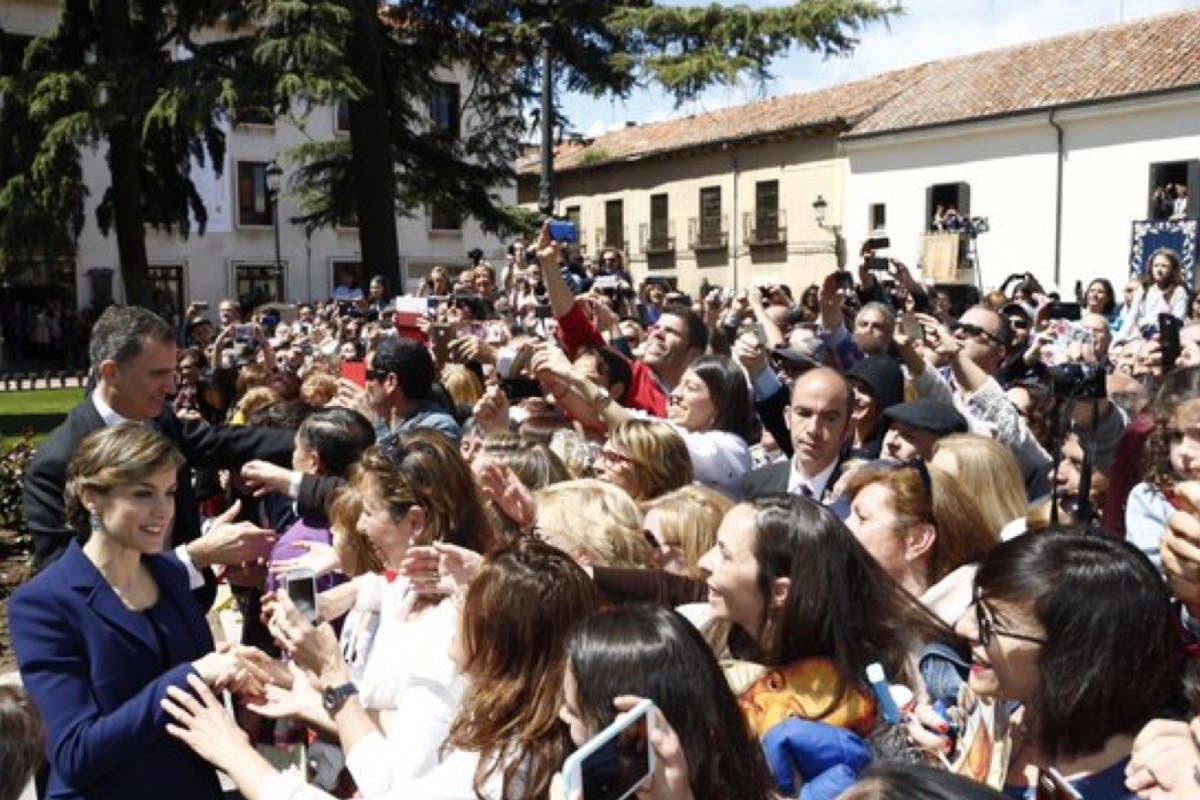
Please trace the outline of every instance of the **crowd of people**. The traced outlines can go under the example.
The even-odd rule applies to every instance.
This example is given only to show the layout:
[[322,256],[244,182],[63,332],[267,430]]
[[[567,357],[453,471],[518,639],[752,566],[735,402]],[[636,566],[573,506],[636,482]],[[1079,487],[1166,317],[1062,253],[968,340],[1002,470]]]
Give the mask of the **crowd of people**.
[[[219,770],[250,800],[364,796],[440,800],[566,798],[563,761],[646,699],[654,704],[640,798],[1200,798],[1200,696],[1194,668],[1200,640],[1200,324],[1175,252],[1157,251],[1119,299],[1108,280],[1094,280],[1072,304],[1022,274],[958,307],[947,292],[922,284],[901,262],[864,250],[857,271],[833,271],[817,286],[706,287],[693,299],[656,280],[637,286],[614,251],[588,266],[544,229],[535,244],[514,243],[504,268],[435,269],[412,296],[390,297],[384,281],[285,313],[220,302],[214,319],[194,303],[176,327],[145,308],[112,306],[95,323],[89,344],[92,390],[39,450],[25,476],[25,506],[39,573],[12,596],[9,619],[24,690],[0,689],[6,800],[46,755],[40,782],[47,798],[220,797]],[[221,582],[230,586],[243,620],[238,641],[216,641],[208,615]],[[583,800],[614,795],[585,780]]]

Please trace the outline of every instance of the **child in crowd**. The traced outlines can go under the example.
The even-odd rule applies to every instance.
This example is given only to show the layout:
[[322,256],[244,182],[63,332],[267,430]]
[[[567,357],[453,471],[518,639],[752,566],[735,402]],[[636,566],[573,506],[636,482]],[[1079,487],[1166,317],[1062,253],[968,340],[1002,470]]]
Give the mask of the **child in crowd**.
[[1177,369],[1165,376],[1152,407],[1154,426],[1148,445],[1148,462],[1144,481],[1136,485],[1129,496],[1125,514],[1127,539],[1146,553],[1156,564],[1160,564],[1160,542],[1167,521],[1174,512],[1172,488],[1176,482],[1200,479],[1200,366]]
[[[293,471],[321,476],[347,477],[350,466],[358,461],[363,452],[375,442],[374,429],[368,420],[358,412],[343,408],[331,407],[319,410],[308,416],[296,433],[292,462]],[[310,542],[333,546],[328,518],[307,515],[297,520],[279,539],[269,557],[266,591],[272,592],[278,587],[281,567],[308,553]],[[341,575],[326,574],[318,578],[317,590],[323,591],[341,582]]]

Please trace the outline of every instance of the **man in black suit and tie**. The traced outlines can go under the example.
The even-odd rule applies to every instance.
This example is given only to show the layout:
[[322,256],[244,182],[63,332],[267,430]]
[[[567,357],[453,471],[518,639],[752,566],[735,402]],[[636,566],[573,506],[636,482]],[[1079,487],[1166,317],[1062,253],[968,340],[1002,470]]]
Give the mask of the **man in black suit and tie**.
[[854,399],[853,390],[842,374],[832,368],[820,367],[808,371],[795,379],[791,389],[790,406],[784,411],[793,450],[793,457],[751,471],[744,476],[742,484],[743,496],[747,499],[778,493],[802,494],[823,503],[828,499],[840,475],[842,449],[850,430],[850,417]]
[[190,573],[194,590],[200,588],[204,580],[200,571],[214,564],[242,564],[268,555],[276,537],[275,532],[246,523],[231,523],[224,517],[202,538],[201,521],[193,488],[191,464],[235,469],[254,457],[289,465],[294,436],[293,431],[244,427],[219,429],[203,422],[178,420],[168,400],[175,390],[176,347],[174,331],[164,320],[144,308],[111,306],[100,316],[93,329],[89,350],[96,388],[76,406],[37,451],[24,476],[24,510],[34,545],[35,567],[39,570],[60,556],[76,533],[65,525],[64,493],[66,470],[80,440],[97,429],[128,421],[150,425],[172,440],[188,460],[178,476],[172,539],[175,551]]

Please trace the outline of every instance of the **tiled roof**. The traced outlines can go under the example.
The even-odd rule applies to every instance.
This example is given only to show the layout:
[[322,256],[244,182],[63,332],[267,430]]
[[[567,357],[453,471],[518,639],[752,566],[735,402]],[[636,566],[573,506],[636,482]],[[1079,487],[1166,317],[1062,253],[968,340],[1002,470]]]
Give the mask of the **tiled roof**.
[[[660,122],[627,127],[598,137],[587,143],[565,143],[556,150],[555,170],[561,172],[617,162],[629,161],[736,140],[750,139],[830,126],[839,131],[845,130],[883,103],[909,81],[924,71],[924,66],[884,74],[871,78],[810,93],[788,95],[737,107]],[[536,156],[518,163],[520,173],[537,173],[538,165]]]
[[[794,94],[710,113],[621,129],[585,143],[566,143],[556,151],[556,171],[565,172],[608,164],[626,162],[727,142],[830,128],[850,138],[1055,107],[1200,86],[1200,9],[1098,28],[1021,45],[932,62],[811,93]],[[537,174],[537,156],[518,163],[520,174]]]
[[849,132],[850,137],[937,125],[987,117],[1200,86],[1200,11],[1194,10],[1097,28],[1044,40],[931,63],[925,72]]

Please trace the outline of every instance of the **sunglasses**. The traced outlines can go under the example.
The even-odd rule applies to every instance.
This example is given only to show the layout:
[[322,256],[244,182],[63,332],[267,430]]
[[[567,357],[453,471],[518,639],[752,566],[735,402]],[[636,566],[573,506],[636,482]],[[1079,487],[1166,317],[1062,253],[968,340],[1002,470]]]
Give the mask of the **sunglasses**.
[[1043,645],[1047,644],[1047,639],[1013,632],[1000,627],[996,623],[992,613],[983,603],[980,590],[976,588],[973,594],[973,604],[976,616],[978,639],[981,645],[987,647],[995,636],[1002,636],[1013,639]]
[[367,369],[364,374],[366,379],[372,381],[381,382],[385,381],[390,372],[385,370],[371,369]]
[[951,323],[950,328],[955,335],[961,333],[966,336],[976,338],[984,337],[997,345],[1002,345],[1003,343],[1000,339],[990,332],[983,328],[973,324],[956,321]]
[[1009,317],[1009,323],[1012,328],[1019,330],[1025,330],[1030,327],[1030,323],[1028,319],[1019,316]]

